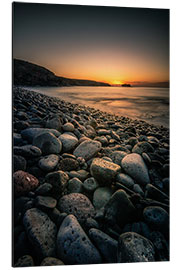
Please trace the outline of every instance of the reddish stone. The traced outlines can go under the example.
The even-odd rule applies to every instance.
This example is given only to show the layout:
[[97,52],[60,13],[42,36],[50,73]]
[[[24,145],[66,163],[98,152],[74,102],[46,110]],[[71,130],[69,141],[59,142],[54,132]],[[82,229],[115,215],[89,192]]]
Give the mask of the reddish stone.
[[16,171],[13,175],[14,187],[14,192],[15,196],[21,196],[25,195],[29,192],[34,190],[35,189],[36,189],[39,184],[39,182],[37,178],[30,174],[26,172],[19,170],[20,171]]

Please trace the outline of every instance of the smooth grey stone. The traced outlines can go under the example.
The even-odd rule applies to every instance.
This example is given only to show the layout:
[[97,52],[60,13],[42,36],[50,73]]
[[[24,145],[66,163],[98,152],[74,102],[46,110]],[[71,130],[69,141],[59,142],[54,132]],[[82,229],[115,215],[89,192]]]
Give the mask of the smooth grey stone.
[[136,153],[132,153],[127,155],[122,159],[121,164],[121,165],[125,172],[129,175],[134,179],[135,179],[138,184],[146,185],[147,184],[150,182],[148,171],[148,170],[145,163],[144,162],[143,158],[138,154]]
[[110,198],[113,193],[112,189],[109,187],[98,187],[95,191],[93,195],[93,204],[96,209],[99,209],[105,206],[106,203],[108,202]]
[[134,220],[135,218],[136,211],[134,206],[128,197],[126,192],[124,190],[120,189],[113,194],[105,206],[104,216],[106,221],[111,223],[112,224],[117,224],[121,227],[125,225],[125,224]]
[[119,173],[118,175],[117,173],[116,180],[116,181],[124,185],[129,188],[131,188],[134,184],[134,180],[128,175],[123,173]]
[[57,156],[58,155],[53,154],[43,157],[39,160],[38,164],[40,168],[41,169],[47,172],[49,172],[53,170],[57,165],[59,160],[59,157]]
[[144,197],[144,193],[142,189],[139,184],[134,184],[133,186],[133,190],[134,192],[139,194]]
[[84,181],[89,175],[89,174],[86,170],[80,169],[82,170],[74,171],[70,171],[68,174],[70,178],[74,178],[74,177],[78,178],[82,181]]
[[161,231],[166,232],[169,230],[169,216],[167,212],[162,207],[156,206],[149,206],[145,208],[143,212],[144,219],[151,227]]
[[142,236],[136,233],[132,232],[128,232],[121,234],[118,241],[118,260],[116,260],[120,263],[140,262],[150,262],[155,261],[155,253],[153,245],[150,240],[149,240]]
[[59,136],[59,140],[61,141],[64,154],[66,152],[68,152],[74,149],[78,143],[78,139],[77,138],[74,134],[72,135],[68,133],[64,133]]
[[143,152],[147,153],[148,152],[154,152],[154,149],[150,143],[146,142],[139,142],[133,147],[132,152],[133,153],[142,154]]
[[79,145],[76,148],[73,153],[76,157],[83,157],[86,161],[92,158],[101,150],[101,146],[102,146],[100,142],[92,140],[86,140],[84,141]]
[[116,263],[117,261],[117,255],[118,241],[115,240],[105,233],[95,228],[91,228],[89,231],[89,236],[95,244],[102,255],[106,262],[111,263]]
[[48,132],[36,136],[33,140],[33,145],[34,145],[41,149],[43,155],[54,154],[58,154],[60,153],[62,149],[62,145],[61,141],[50,132]]
[[41,150],[37,147],[32,145],[25,145],[23,146],[15,146],[13,149],[14,154],[17,155],[24,156],[22,157],[32,158],[41,156],[42,154]]
[[56,137],[60,136],[60,132],[54,129],[40,128],[26,128],[28,129],[23,129],[25,130],[21,131],[21,134],[22,138],[26,140],[30,143],[34,142],[33,141],[33,138],[37,136],[38,135],[45,133],[50,132],[56,136]]
[[52,209],[56,207],[57,201],[57,200],[51,197],[47,196],[37,196],[35,200],[35,204],[37,208],[39,208],[43,211],[51,210]]
[[68,132],[72,132],[76,129],[75,128],[73,124],[68,122],[69,123],[67,123],[62,126],[63,130]]
[[83,184],[79,179],[75,177],[75,178],[70,179],[68,182],[67,189],[69,193],[81,193],[83,189]]
[[64,220],[59,229],[57,237],[57,253],[59,258],[66,264],[72,264],[70,265],[79,264],[97,264],[102,262],[101,256],[100,256],[99,252],[89,239],[77,220],[73,215],[68,215]]
[[52,187],[52,185],[48,183],[45,183],[41,185],[35,190],[35,194],[40,195],[46,195],[51,191]]
[[62,123],[60,117],[56,116],[52,116],[51,118],[47,119],[45,126],[46,128],[53,129],[60,131],[61,131]]
[[100,158],[94,158],[92,162],[90,168],[91,175],[97,180],[100,185],[110,185],[115,178],[117,174],[120,170],[121,169],[119,165],[116,164],[105,160]]
[[95,191],[98,186],[99,186],[98,183],[94,178],[95,177],[91,177],[89,178],[88,178],[84,181],[83,186],[83,187],[86,191],[91,193]]
[[57,230],[56,226],[45,213],[40,210],[36,208],[32,208],[32,209],[27,210],[24,216],[23,221],[24,227],[25,227],[28,238],[32,245],[36,253],[42,258],[55,255],[56,245],[56,238]]

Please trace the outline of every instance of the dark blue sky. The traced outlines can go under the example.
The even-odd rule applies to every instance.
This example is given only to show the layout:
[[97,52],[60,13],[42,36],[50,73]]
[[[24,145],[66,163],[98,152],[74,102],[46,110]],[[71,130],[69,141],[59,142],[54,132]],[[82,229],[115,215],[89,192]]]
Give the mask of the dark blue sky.
[[74,78],[90,79],[101,80],[113,83],[123,82],[144,81],[156,82],[169,80],[169,10],[161,9],[127,8],[62,5],[15,3],[13,20],[14,24],[13,39],[13,53],[14,57],[32,62],[47,67],[58,75]]

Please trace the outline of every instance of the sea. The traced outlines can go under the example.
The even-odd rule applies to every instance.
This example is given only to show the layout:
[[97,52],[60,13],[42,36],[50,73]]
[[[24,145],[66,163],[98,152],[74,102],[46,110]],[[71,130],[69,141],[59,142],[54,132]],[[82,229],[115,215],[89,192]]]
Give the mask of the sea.
[[26,87],[26,89],[34,91],[53,97],[57,97],[65,101],[77,104],[81,104],[101,110],[106,112],[115,114],[120,116],[124,116],[133,119],[143,120],[151,124],[162,126],[169,128],[169,88],[141,87],[96,87],[88,86],[86,87],[82,86],[60,87],[40,87]]

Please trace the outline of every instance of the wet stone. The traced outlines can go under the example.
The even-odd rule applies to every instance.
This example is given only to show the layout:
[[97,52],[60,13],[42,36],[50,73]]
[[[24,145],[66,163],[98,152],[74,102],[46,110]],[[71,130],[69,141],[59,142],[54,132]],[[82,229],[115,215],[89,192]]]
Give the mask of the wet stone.
[[48,195],[46,194],[50,193],[51,189],[52,189],[52,185],[48,183],[45,183],[41,185],[35,190],[35,194],[40,195]]
[[61,134],[59,137],[60,142],[61,140],[63,151],[64,153],[72,151],[76,146],[78,144],[78,140],[76,136],[72,134],[66,133]]
[[82,157],[86,160],[88,160],[94,157],[101,149],[101,143],[97,141],[90,140],[86,140],[80,144],[74,151],[73,154],[77,157]]
[[54,154],[58,154],[60,153],[62,148],[62,144],[60,140],[54,136],[51,132],[47,132],[36,136],[33,140],[33,145],[34,145],[41,149],[43,155]]
[[92,163],[90,167],[90,171],[92,176],[97,180],[100,185],[110,185],[115,178],[117,174],[120,170],[120,166],[114,163],[106,161],[106,160],[98,158],[94,158]]
[[61,258],[65,264],[94,264],[101,263],[102,261],[101,257],[97,249],[96,248],[89,239],[77,220],[73,215],[68,215],[64,220],[59,229],[57,237],[57,253],[59,258]]
[[60,134],[60,132],[54,129],[40,128],[28,128],[26,129],[22,131],[21,130],[21,134],[22,138],[26,140],[30,143],[32,143],[35,136],[36,137],[38,135],[45,133],[50,132],[56,136],[57,138]]
[[81,193],[83,189],[83,184],[79,179],[75,177],[75,178],[70,179],[68,182],[67,189],[69,193]]
[[137,183],[144,185],[148,184],[150,181],[147,167],[146,166],[143,159],[140,155],[136,153],[131,153],[133,154],[129,154],[124,157],[121,162],[121,165],[125,172],[134,179],[135,179]]
[[57,156],[58,155],[52,154],[41,158],[38,163],[38,164],[41,170],[42,169],[44,171],[49,172],[53,170],[57,165],[59,160],[59,157]]
[[37,178],[30,174],[26,172],[19,170],[20,171],[16,171],[13,175],[14,188],[14,192],[15,196],[21,196],[25,195],[29,192],[35,190],[39,184],[39,182]]
[[57,230],[56,226],[45,213],[40,210],[36,208],[32,208],[25,213],[23,220],[24,227],[25,227],[28,238],[32,245],[38,255],[42,258],[55,255],[56,243],[56,238]]
[[98,182],[93,178],[95,177],[91,177],[89,178],[88,178],[84,181],[83,186],[83,187],[86,191],[91,193],[95,191],[99,185],[98,186]]
[[36,207],[39,208],[43,211],[44,211],[52,209],[56,207],[57,202],[54,198],[46,196],[37,196],[35,202]]
[[150,262],[155,261],[155,251],[151,241],[140,235],[136,233],[132,232],[128,232],[120,235],[118,243],[118,262],[121,263],[140,262]]
[[62,197],[60,199],[58,203],[58,209],[62,212],[64,212],[68,214],[73,214],[78,220],[80,224],[82,224],[86,222],[86,219],[92,217],[92,219],[95,215],[95,210],[92,204],[88,198],[84,195],[80,193],[70,193],[72,194],[65,195]]

